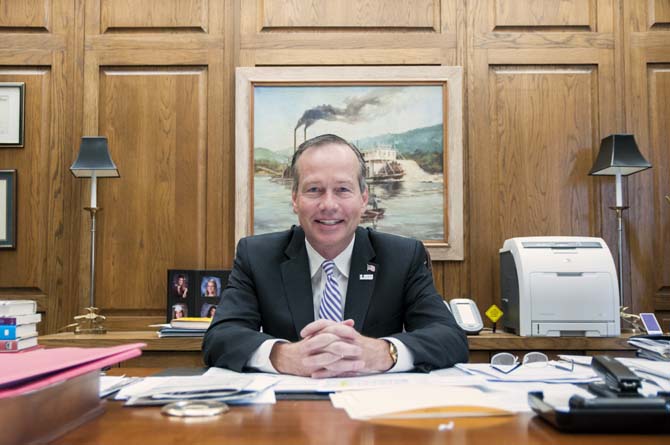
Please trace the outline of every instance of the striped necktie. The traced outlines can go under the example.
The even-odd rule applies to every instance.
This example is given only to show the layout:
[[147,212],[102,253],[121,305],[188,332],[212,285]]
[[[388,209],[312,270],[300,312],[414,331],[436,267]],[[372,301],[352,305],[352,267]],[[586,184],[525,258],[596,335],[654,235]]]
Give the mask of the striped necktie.
[[331,260],[327,260],[323,262],[322,267],[326,275],[326,281],[319,309],[319,318],[324,319],[328,319],[337,322],[343,321],[342,300],[340,290],[337,282],[334,276],[335,263]]

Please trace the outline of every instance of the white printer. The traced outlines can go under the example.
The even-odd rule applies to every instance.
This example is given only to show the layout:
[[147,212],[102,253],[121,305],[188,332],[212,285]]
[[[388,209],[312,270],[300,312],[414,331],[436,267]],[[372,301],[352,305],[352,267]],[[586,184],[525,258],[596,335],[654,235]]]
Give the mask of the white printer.
[[523,237],[506,240],[500,250],[500,267],[503,321],[504,330],[523,336],[548,336],[552,337],[569,336],[620,336],[620,323],[618,285],[614,262],[609,249],[603,239],[588,237]]

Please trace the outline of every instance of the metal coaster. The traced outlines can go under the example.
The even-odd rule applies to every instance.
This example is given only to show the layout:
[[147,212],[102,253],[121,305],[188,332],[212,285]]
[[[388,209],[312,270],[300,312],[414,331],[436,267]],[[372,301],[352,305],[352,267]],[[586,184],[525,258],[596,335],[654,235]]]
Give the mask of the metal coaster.
[[175,402],[165,405],[161,410],[162,413],[166,415],[181,417],[200,417],[213,416],[225,413],[229,411],[229,406],[225,403],[217,401],[201,400],[188,400]]

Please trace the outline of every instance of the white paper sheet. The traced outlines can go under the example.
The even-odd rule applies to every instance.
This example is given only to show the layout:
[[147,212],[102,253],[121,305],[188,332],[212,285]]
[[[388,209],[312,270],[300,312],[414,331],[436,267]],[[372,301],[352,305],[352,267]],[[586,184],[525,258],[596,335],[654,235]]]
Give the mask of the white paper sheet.
[[[274,391],[270,388],[275,384],[275,379],[268,375],[254,377],[236,373],[213,376],[180,376],[158,377],[147,377],[136,383],[125,387],[116,395],[115,400],[130,400],[145,397],[149,397],[170,392],[185,392],[184,399],[189,398],[188,393],[196,391],[221,390],[223,389],[253,391],[258,392],[254,397],[246,398],[241,401],[231,401],[226,403],[275,403]],[[180,400],[176,394],[173,399]]]
[[275,379],[273,388],[275,392],[313,392],[317,393],[324,392],[346,391],[387,387],[407,384],[419,381],[424,381],[429,375],[420,373],[394,373],[342,378],[313,379],[311,378],[277,374],[255,373],[238,373],[225,369],[212,367],[202,377],[215,376],[249,376],[255,378],[262,377]]

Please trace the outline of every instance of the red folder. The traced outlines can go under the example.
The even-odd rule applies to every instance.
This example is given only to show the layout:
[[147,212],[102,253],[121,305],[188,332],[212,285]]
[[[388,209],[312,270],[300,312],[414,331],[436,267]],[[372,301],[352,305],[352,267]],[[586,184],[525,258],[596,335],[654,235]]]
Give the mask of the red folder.
[[53,384],[61,382],[97,369],[116,364],[120,362],[140,355],[142,347],[147,345],[143,343],[96,348],[80,348],[70,347],[34,350],[20,354],[0,355],[0,399],[14,396],[46,387]]

